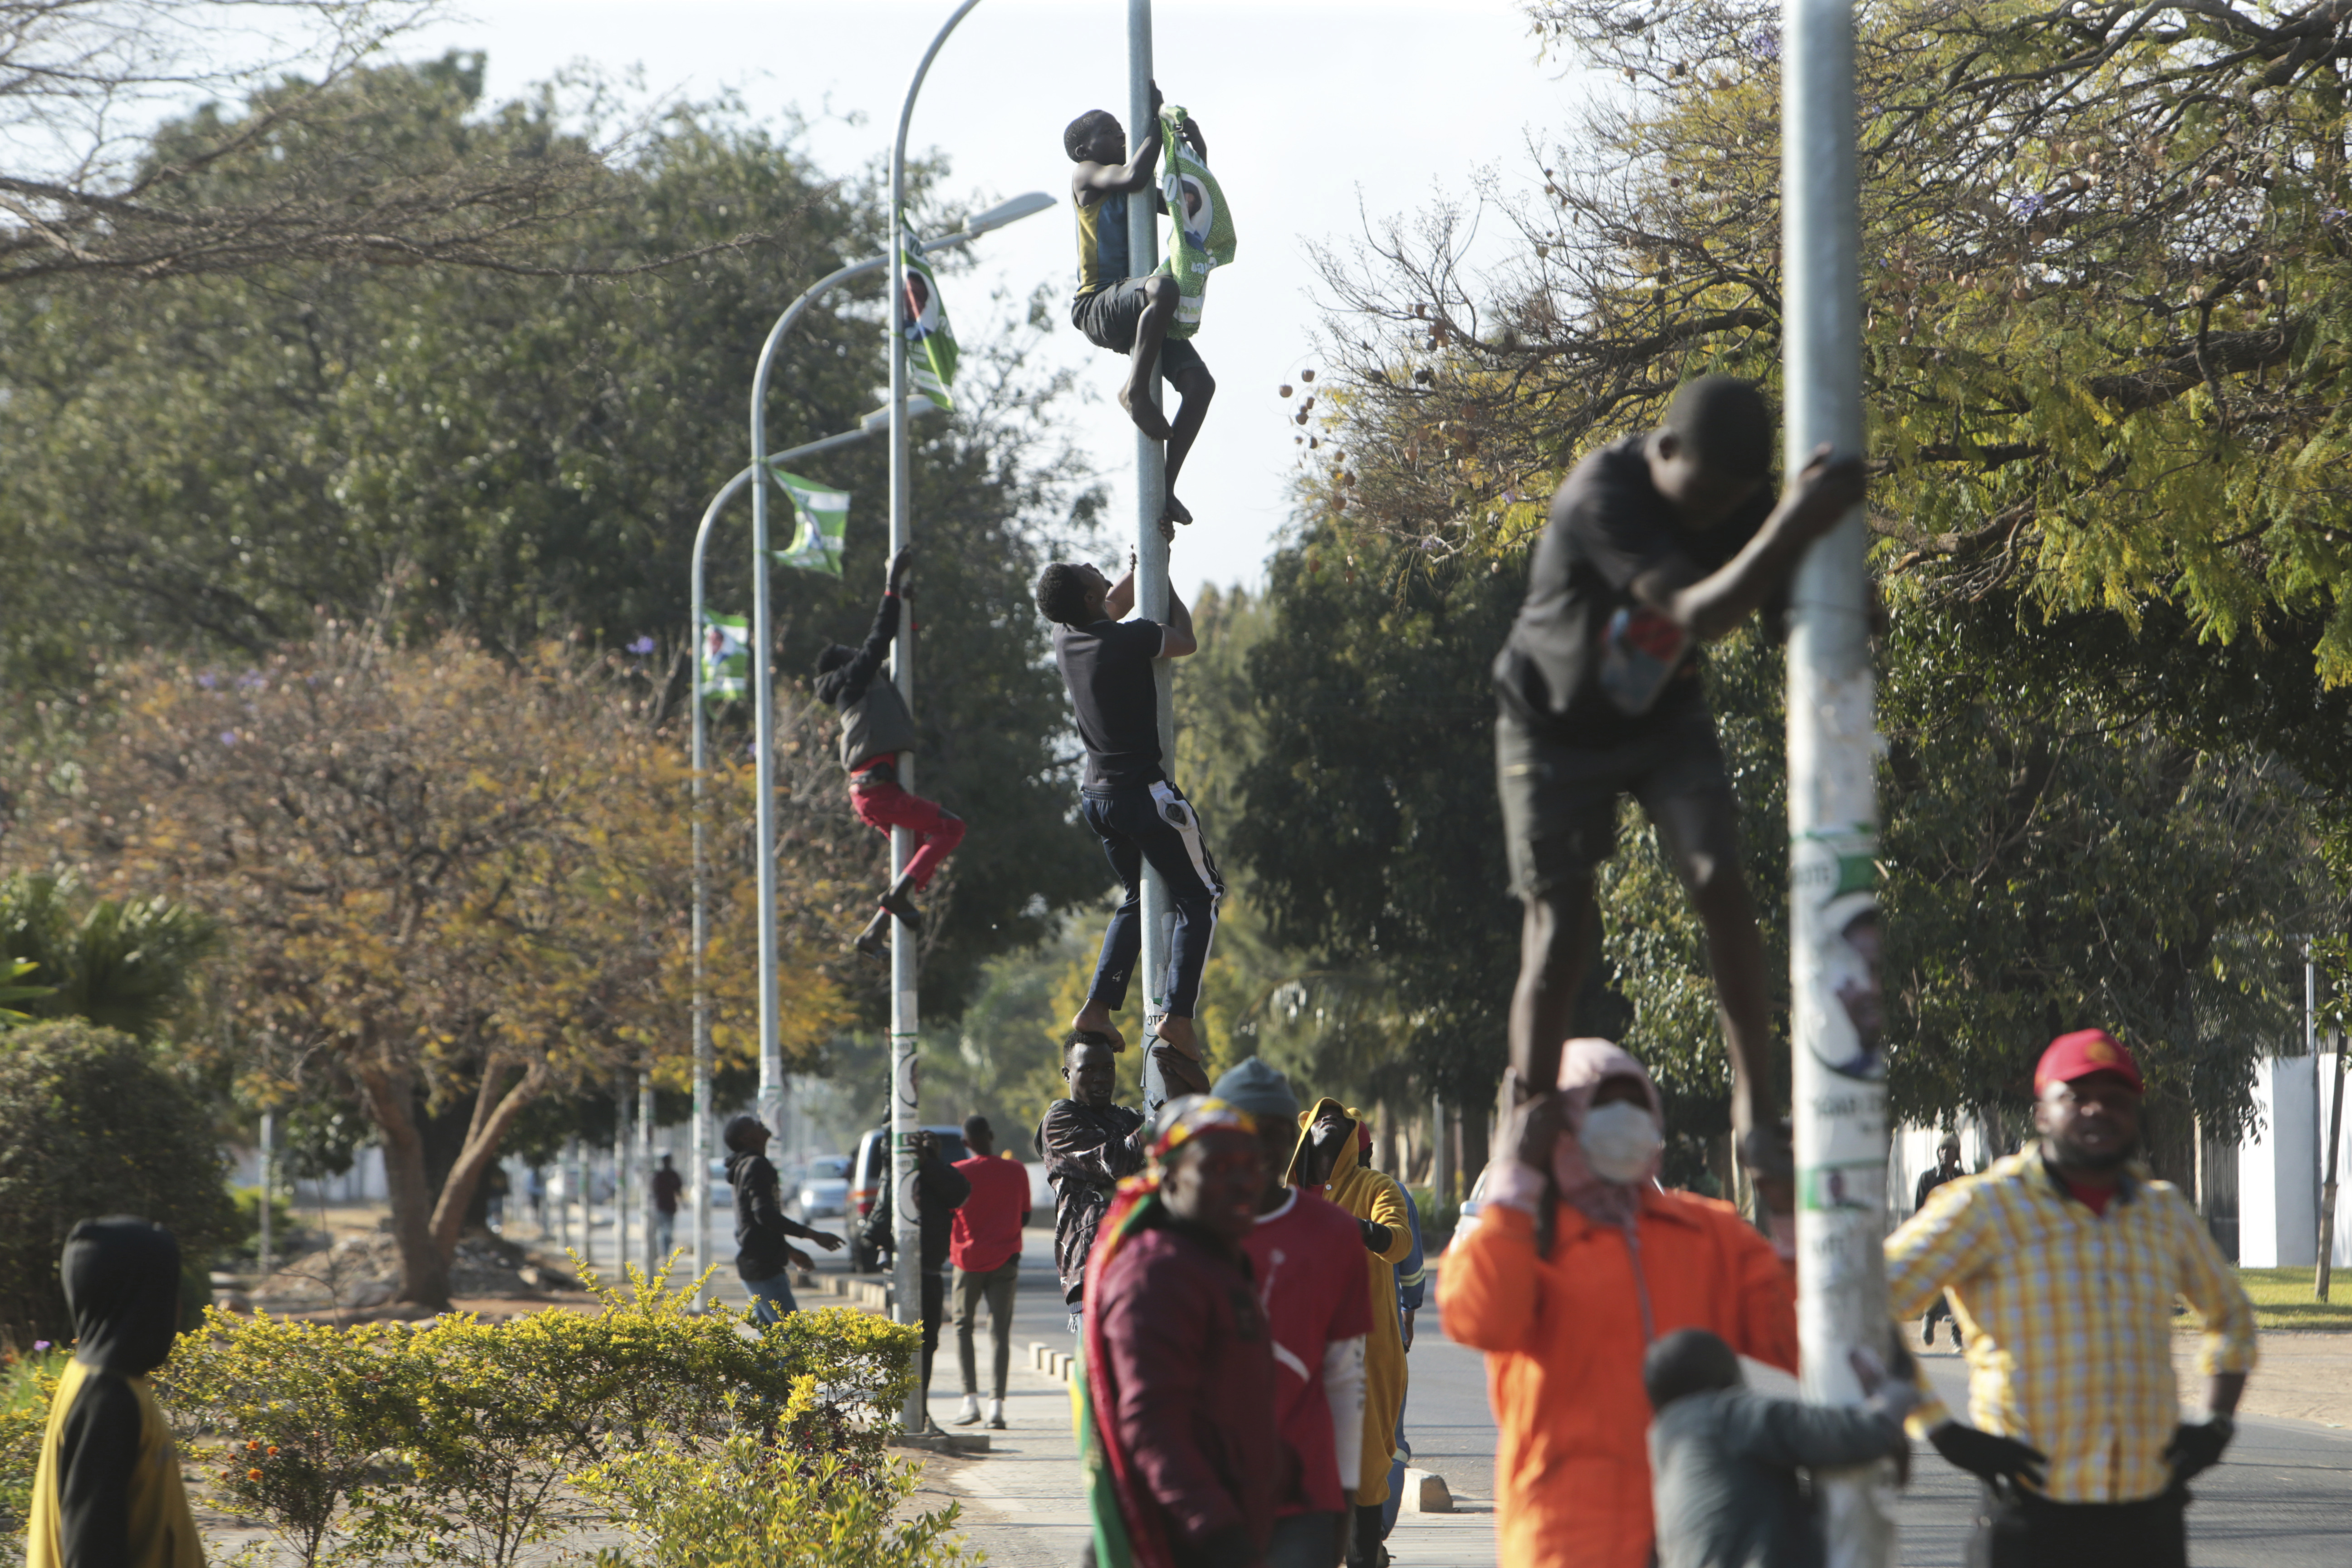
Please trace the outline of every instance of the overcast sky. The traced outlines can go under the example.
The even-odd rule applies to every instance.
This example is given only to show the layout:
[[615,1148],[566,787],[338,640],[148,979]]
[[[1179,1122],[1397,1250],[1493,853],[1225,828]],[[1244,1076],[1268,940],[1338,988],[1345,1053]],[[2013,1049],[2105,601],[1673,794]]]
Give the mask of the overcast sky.
[[[1169,100],[1191,108],[1210,139],[1211,162],[1236,216],[1237,260],[1213,276],[1197,342],[1221,389],[1181,489],[1199,521],[1178,538],[1172,576],[1188,594],[1205,581],[1256,584],[1286,519],[1296,432],[1274,390],[1308,364],[1317,314],[1309,241],[1345,242],[1374,219],[1467,194],[1476,170],[1494,168],[1514,190],[1527,184],[1526,132],[1549,139],[1575,117],[1582,84],[1538,61],[1525,13],[1507,0],[1431,0],[1411,6],[1318,0],[1162,0],[1156,5],[1155,72]],[[487,50],[492,95],[505,98],[577,59],[614,73],[640,66],[649,89],[697,97],[732,88],[763,118],[796,105],[812,121],[808,145],[822,168],[848,174],[886,152],[907,83],[929,37],[953,9],[950,0],[839,0],[821,5],[758,0],[469,0],[466,15],[408,42],[409,55],[460,47]],[[978,269],[946,279],[947,303],[966,342],[985,329],[992,287],[1024,299],[1040,280],[1053,283],[1065,310],[1076,261],[1061,129],[1081,110],[1102,106],[1126,118],[1126,5],[1118,0],[983,0],[942,48],[914,113],[909,147],[944,151],[953,163],[947,189],[990,200],[1034,189],[1055,195],[1058,206],[977,244]],[[1084,368],[1097,401],[1073,408],[1084,446],[1113,486],[1116,526],[1132,531],[1133,429],[1109,397],[1126,362],[1092,348],[1065,324],[1053,351]],[[850,526],[881,526],[878,509],[859,505]],[[809,279],[779,279],[779,308]]]

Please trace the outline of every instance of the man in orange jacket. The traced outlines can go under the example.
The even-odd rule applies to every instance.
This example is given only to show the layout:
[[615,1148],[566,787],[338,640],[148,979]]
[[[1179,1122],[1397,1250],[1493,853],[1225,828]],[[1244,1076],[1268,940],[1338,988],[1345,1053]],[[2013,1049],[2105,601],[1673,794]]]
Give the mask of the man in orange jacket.
[[1524,1102],[1507,1123],[1500,1159],[1485,1177],[1484,1205],[1448,1248],[1438,1286],[1443,1325],[1449,1339],[1486,1352],[1491,1398],[1500,1432],[1497,1452],[1498,1559],[1517,1568],[1643,1568],[1654,1536],[1645,1436],[1651,1412],[1640,1373],[1646,1344],[1678,1328],[1705,1328],[1744,1354],[1794,1372],[1798,1356],[1793,1277],[1769,1243],[1727,1205],[1657,1186],[1664,1113],[1656,1088],[1635,1058],[1605,1040],[1568,1041],[1557,1091]]

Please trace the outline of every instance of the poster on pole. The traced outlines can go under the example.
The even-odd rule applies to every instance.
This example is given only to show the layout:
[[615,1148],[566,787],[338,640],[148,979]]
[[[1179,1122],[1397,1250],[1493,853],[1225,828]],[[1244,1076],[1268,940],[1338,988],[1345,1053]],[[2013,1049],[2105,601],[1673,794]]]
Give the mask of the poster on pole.
[[841,576],[846,519],[851,495],[776,468],[772,474],[777,485],[791,498],[797,521],[796,535],[789,547],[774,553],[778,565]]
[[706,612],[698,647],[702,694],[706,702],[714,703],[741,700],[748,687],[748,623],[745,617],[725,616]]
[[[954,409],[950,388],[960,355],[931,267],[901,238],[905,296],[901,308],[902,331],[907,342],[909,374],[916,389],[943,411]],[[909,232],[902,219],[900,235]]]

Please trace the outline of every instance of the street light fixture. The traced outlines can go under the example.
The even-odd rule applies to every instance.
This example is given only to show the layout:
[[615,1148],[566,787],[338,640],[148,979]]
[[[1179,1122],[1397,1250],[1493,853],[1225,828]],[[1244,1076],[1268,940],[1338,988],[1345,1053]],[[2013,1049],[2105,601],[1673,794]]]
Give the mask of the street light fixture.
[[[708,1268],[709,1167],[712,1062],[705,964],[708,933],[708,897],[703,805],[707,768],[707,723],[700,640],[703,635],[707,546],[715,523],[726,506],[752,479],[754,469],[748,466],[727,481],[708,504],[695,535],[690,558],[690,664],[693,877],[692,948],[694,987],[693,1017],[693,1119],[690,1156],[693,1170],[687,1188],[694,1212],[692,1240],[695,1274],[698,1279]],[[887,427],[888,409],[864,416],[856,428],[798,446],[770,458],[772,467],[861,441]],[[772,1113],[763,1086],[762,1116]]]

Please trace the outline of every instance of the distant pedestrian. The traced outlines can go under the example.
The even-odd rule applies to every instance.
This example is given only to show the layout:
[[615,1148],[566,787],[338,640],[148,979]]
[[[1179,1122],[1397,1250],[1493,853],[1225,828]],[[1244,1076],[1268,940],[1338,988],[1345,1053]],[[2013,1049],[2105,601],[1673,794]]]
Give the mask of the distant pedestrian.
[[1050,1105],[1034,1142],[1055,1196],[1055,1260],[1073,1332],[1079,1331],[1086,1288],[1085,1271],[1100,1221],[1120,1180],[1142,1171],[1148,1143],[1144,1118],[1136,1110],[1112,1103],[1117,1080],[1110,1045],[1100,1037],[1078,1035],[1066,1047],[1064,1076],[1071,1095]]
[[971,1425],[981,1420],[974,1338],[978,1309],[984,1300],[989,1313],[992,1359],[992,1382],[986,1419],[990,1429],[1004,1429],[1004,1401],[1010,1364],[1012,1326],[1024,1232],[1031,1214],[1029,1173],[1018,1162],[998,1158],[992,1127],[984,1116],[967,1116],[962,1131],[971,1156],[953,1164],[970,1184],[971,1194],[954,1212],[950,1240],[956,1334],[965,1398],[955,1425]]
[[527,1196],[538,1233],[543,1238],[547,1234],[545,1207],[548,1193],[547,1179],[541,1167],[535,1164],[527,1168]]
[[[1957,1134],[1947,1132],[1938,1145],[1938,1164],[1921,1173],[1915,1187],[1915,1215],[1925,1207],[1929,1194],[1939,1187],[1961,1177],[1960,1143]],[[1933,1347],[1935,1326],[1939,1320],[1951,1321],[1951,1339],[1955,1350],[1961,1346],[1961,1333],[1958,1321],[1951,1319],[1948,1300],[1939,1291],[1929,1306],[1921,1331],[1922,1347]]]
[[1102,1226],[1094,1255],[1077,1414],[1098,1568],[1255,1568],[1265,1560],[1286,1467],[1276,1419],[1276,1359],[1242,1243],[1254,1225],[1265,1175],[1255,1122],[1246,1113],[1211,1097],[1189,1097],[1171,1103],[1154,1145],[1152,1175],[1123,1190]]
[[[915,1188],[919,1223],[922,1340],[920,1383],[926,1410],[946,1300],[948,1269],[955,1214],[974,1190],[960,1168],[945,1160],[934,1134],[924,1130],[912,1135],[916,1156]],[[871,1252],[895,1251],[895,1172],[886,1180],[861,1234],[862,1244]],[[937,1430],[926,1415],[927,1427]]]
[[506,1203],[511,1189],[510,1180],[501,1163],[493,1163],[482,1175],[482,1189],[484,1194],[486,1227],[494,1234],[503,1235]]
[[791,1246],[789,1238],[811,1239],[830,1252],[845,1245],[840,1236],[814,1229],[782,1214],[777,1170],[763,1153],[773,1135],[758,1117],[746,1113],[732,1118],[722,1131],[722,1142],[730,1152],[725,1167],[735,1200],[738,1271],[751,1297],[753,1313],[764,1323],[773,1323],[797,1310],[787,1268],[813,1268],[813,1260]]
[[[2232,1415],[2256,1358],[2255,1319],[2248,1296],[2189,1201],[2137,1163],[2143,1079],[2128,1050],[2095,1028],[2059,1037],[2035,1069],[2037,1145],[1997,1161],[1974,1178],[1944,1185],[1885,1245],[1891,1306],[1898,1321],[1918,1312],[1937,1291],[1950,1292],[1971,1363],[1970,1426],[1951,1419],[1934,1403],[1911,1418],[1946,1458],[1986,1482],[1974,1561],[1996,1568],[2079,1568],[2087,1563],[2131,1563],[2136,1568],[2185,1568],[2186,1482],[2219,1461],[2233,1435]],[[2185,1298],[2204,1321],[2199,1367],[2207,1379],[2205,1420],[2181,1423],[2172,1355],[2175,1297]]]
[[665,1152],[659,1156],[659,1164],[650,1183],[654,1215],[655,1255],[666,1263],[675,1248],[675,1226],[684,1185],[682,1175],[674,1169],[671,1154]]
[[1642,1363],[1643,1384],[1655,1415],[1648,1437],[1657,1524],[1656,1568],[1821,1568],[1827,1555],[1822,1526],[1801,1480],[1800,1470],[1857,1465],[1889,1457],[1908,1460],[1903,1416],[1918,1401],[1917,1388],[1906,1377],[1888,1377],[1876,1357],[1856,1356],[1868,1403],[1858,1405],[1826,1405],[1759,1394],[1748,1389],[1737,1352],[1717,1335],[1695,1327],[1667,1333],[1650,1347]]
[[34,1475],[26,1544],[26,1568],[204,1568],[205,1554],[187,1501],[169,1425],[155,1399],[147,1375],[165,1362],[173,1347],[180,1313],[181,1255],[172,1233],[142,1219],[114,1217],[79,1222],[68,1236],[59,1268],[78,1338],[53,1396]]
[[1518,1568],[1643,1568],[1654,1544],[1650,1471],[1644,1436],[1651,1407],[1640,1376],[1645,1346],[1682,1327],[1707,1328],[1742,1353],[1793,1372],[1797,1363],[1794,1280],[1769,1242],[1728,1205],[1657,1185],[1664,1120],[1656,1087],[1635,1058],[1605,1040],[1570,1039],[1560,1057],[1560,1093],[1530,1099],[1512,1112],[1485,1179],[1485,1205],[1455,1232],[1437,1288],[1447,1337],[1485,1352],[1498,1428],[1496,1479],[1499,1560]]
[[1383,1553],[1381,1544],[1382,1507],[1388,1495],[1391,1445],[1405,1397],[1408,1372],[1402,1340],[1394,1268],[1412,1249],[1403,1191],[1393,1179],[1364,1163],[1371,1140],[1360,1114],[1326,1097],[1296,1119],[1300,1129],[1289,1171],[1291,1180],[1303,1189],[1323,1194],[1357,1222],[1360,1247],[1358,1267],[1366,1272],[1371,1321],[1366,1346],[1366,1390],[1359,1475],[1355,1483],[1347,1563],[1374,1568]]
[[1243,1240],[1274,1347],[1276,1425],[1290,1458],[1291,1486],[1276,1505],[1274,1533],[1265,1556],[1269,1568],[1330,1568],[1344,1551],[1354,1494],[1362,1468],[1365,1343],[1373,1323],[1360,1228],[1353,1217],[1328,1200],[1287,1184],[1283,1177],[1297,1145],[1297,1101],[1283,1074],[1254,1056],[1219,1078],[1213,1093],[1255,1120],[1266,1170],[1254,1226]]

